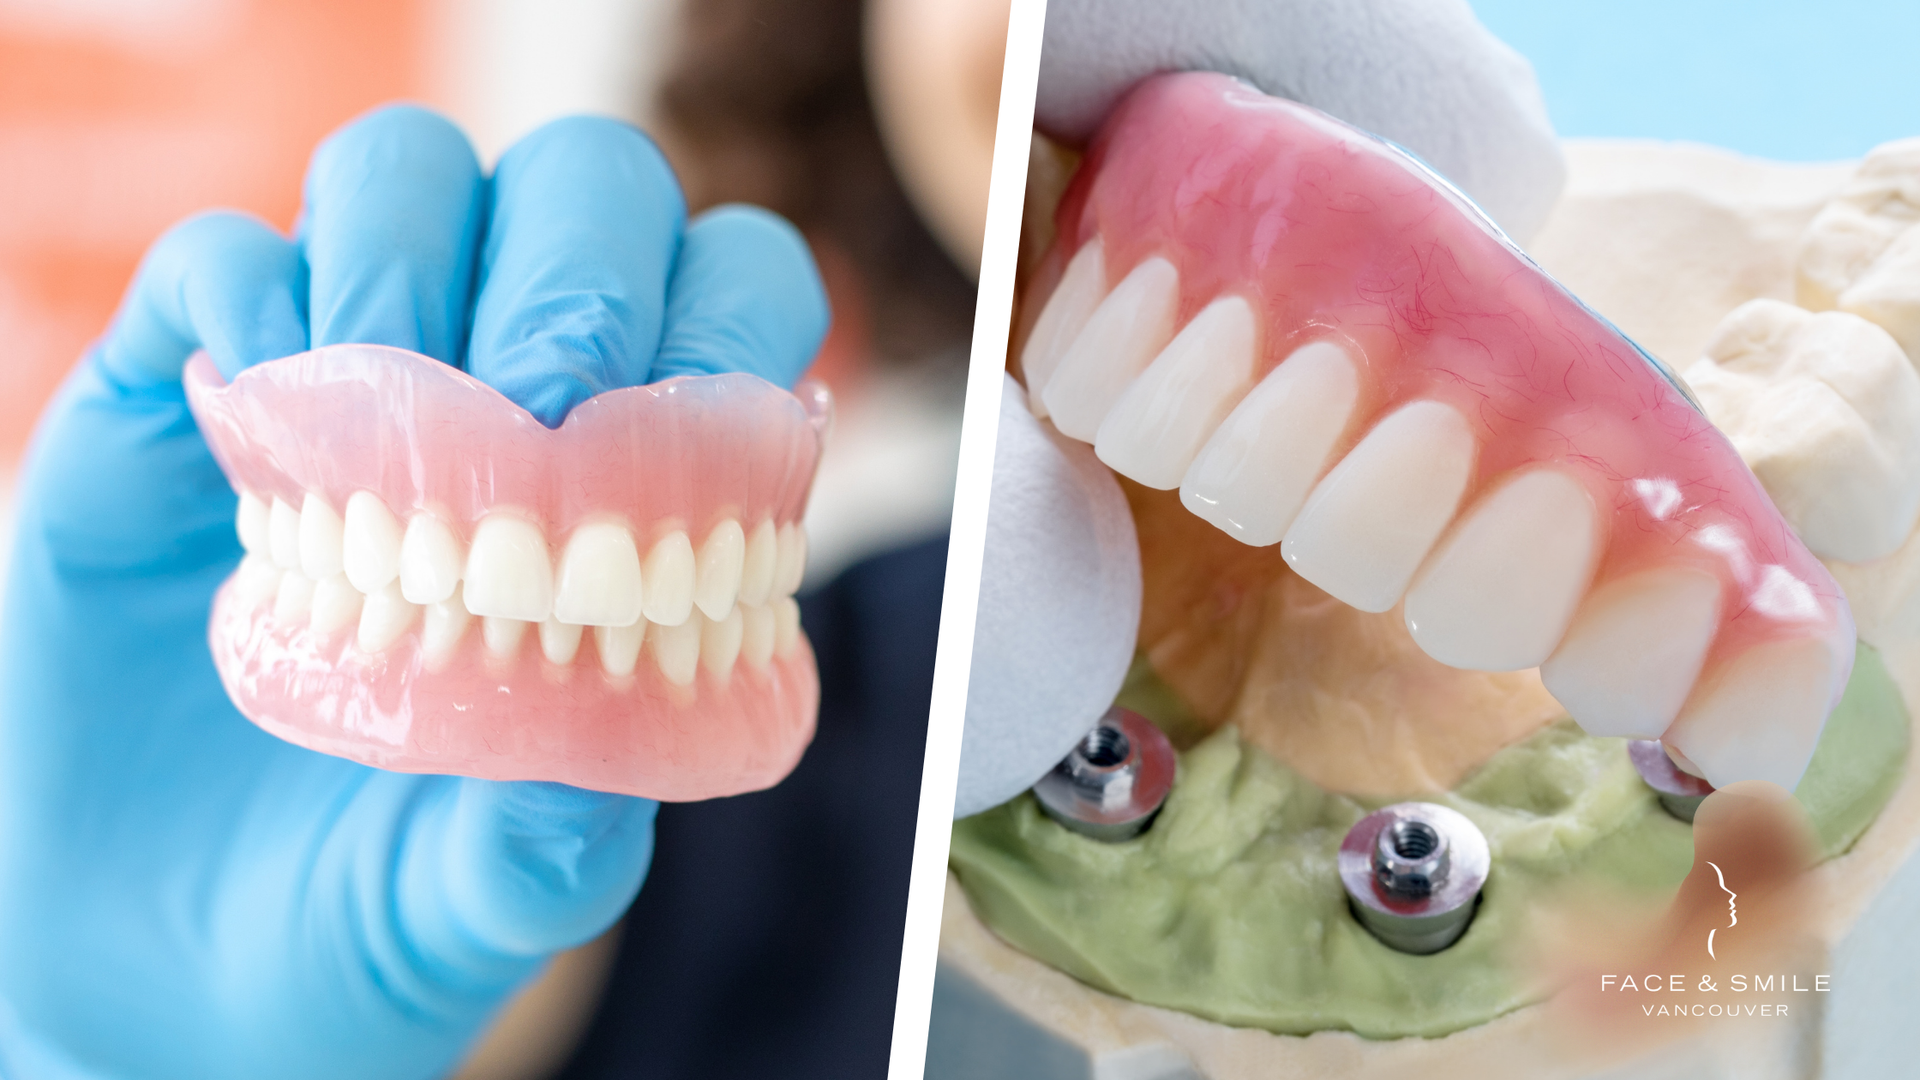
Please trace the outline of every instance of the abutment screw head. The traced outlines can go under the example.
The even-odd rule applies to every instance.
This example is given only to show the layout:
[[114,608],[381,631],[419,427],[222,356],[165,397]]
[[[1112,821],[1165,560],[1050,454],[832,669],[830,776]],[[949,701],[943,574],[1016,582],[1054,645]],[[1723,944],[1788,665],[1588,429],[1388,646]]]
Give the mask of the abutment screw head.
[[1160,730],[1136,712],[1114,705],[1051,772],[1032,788],[1044,812],[1067,828],[1099,840],[1114,842],[1134,838],[1149,826],[1171,790],[1177,760],[1171,744]]

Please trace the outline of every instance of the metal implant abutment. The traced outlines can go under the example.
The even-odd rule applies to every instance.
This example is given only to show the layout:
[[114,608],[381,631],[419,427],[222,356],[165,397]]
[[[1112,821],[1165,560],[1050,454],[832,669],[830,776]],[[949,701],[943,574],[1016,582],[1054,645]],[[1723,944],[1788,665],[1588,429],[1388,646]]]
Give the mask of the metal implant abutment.
[[1658,739],[1633,740],[1628,743],[1629,757],[1644,783],[1655,792],[1664,808],[1673,818],[1692,824],[1699,804],[1716,789],[1705,780],[1681,770]]
[[1483,833],[1464,815],[1438,804],[1408,802],[1385,807],[1366,816],[1348,831],[1339,851],[1339,873],[1357,919],[1379,940],[1398,951],[1422,955],[1438,952],[1453,944],[1468,929],[1491,864],[1489,849]]
[[1033,792],[1044,812],[1067,828],[1097,840],[1115,842],[1134,838],[1149,827],[1170,792],[1175,770],[1175,753],[1165,734],[1139,713],[1114,705],[1053,770],[1034,785]]

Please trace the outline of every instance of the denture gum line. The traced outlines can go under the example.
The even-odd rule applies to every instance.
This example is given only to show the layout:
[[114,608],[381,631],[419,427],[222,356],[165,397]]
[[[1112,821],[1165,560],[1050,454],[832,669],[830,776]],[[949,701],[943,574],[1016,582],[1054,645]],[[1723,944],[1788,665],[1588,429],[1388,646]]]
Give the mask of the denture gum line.
[[1140,485],[1178,492],[1185,508],[1248,545],[1275,545],[1299,575],[1351,606],[1380,613],[1402,604],[1410,633],[1427,654],[1454,667],[1493,671],[1535,668],[1577,721],[1596,734],[1664,739],[1678,760],[1716,784],[1758,777],[1793,787],[1851,670],[1855,628],[1839,586],[1790,529],[1735,451],[1664,368],[1543,273],[1467,202],[1404,153],[1312,110],[1262,95],[1222,75],[1160,76],[1131,93],[1098,136],[1058,211],[1058,237],[1035,294],[1048,297],[1020,355],[1032,409]]

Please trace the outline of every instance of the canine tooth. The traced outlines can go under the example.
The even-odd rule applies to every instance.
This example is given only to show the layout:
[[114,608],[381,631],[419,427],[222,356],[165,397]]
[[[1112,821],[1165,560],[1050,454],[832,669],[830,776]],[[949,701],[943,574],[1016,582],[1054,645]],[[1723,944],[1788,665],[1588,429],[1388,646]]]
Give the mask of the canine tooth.
[[1058,431],[1084,442],[1093,443],[1101,423],[1130,381],[1166,346],[1173,334],[1179,291],[1178,272],[1165,258],[1151,257],[1132,270],[1099,305],[1058,363],[1041,396]]
[[314,586],[310,627],[318,634],[327,635],[357,621],[365,598],[342,574],[337,573],[318,580]]
[[549,662],[559,665],[570,664],[577,653],[583,632],[583,625],[561,622],[554,619],[548,619],[540,624],[539,638],[543,654]]
[[594,626],[595,643],[604,669],[608,675],[619,677],[631,674],[636,665],[637,659],[647,628],[646,622],[638,622],[630,626],[617,627],[607,626]]
[[1081,247],[1069,262],[1060,280],[1035,323],[1022,351],[1021,364],[1032,412],[1039,418],[1047,416],[1041,393],[1059,365],[1060,359],[1084,327],[1106,293],[1106,277],[1102,240],[1097,236]]
[[347,501],[343,523],[342,566],[349,580],[363,593],[373,595],[399,576],[403,532],[400,523],[381,498],[372,492],[362,490],[354,493]]
[[722,521],[712,529],[697,553],[694,602],[709,619],[722,619],[733,608],[741,586],[746,544],[744,531],[737,520],[729,518]]
[[305,496],[300,513],[299,534],[300,563],[303,574],[318,582],[342,572],[343,523],[340,516],[323,497],[309,491]]
[[1851,661],[1850,640],[1845,654],[1824,638],[1799,638],[1758,645],[1703,675],[1702,682],[1662,739],[1699,767],[1701,776],[1716,787],[1748,779],[1768,780],[1792,792],[1802,777]]
[[314,583],[296,570],[284,571],[278,585],[273,610],[275,621],[283,623],[291,623],[307,616],[311,609],[314,590]]
[[1180,483],[1181,503],[1192,513],[1244,543],[1259,547],[1280,542],[1328,464],[1334,448],[1349,424],[1358,398],[1359,377],[1356,365],[1343,347],[1331,341],[1316,341],[1298,348],[1263,378],[1232,411],[1199,452]]
[[685,686],[692,683],[698,670],[702,632],[699,619],[689,618],[676,625],[648,624],[647,637],[650,642],[656,663],[664,677],[674,685]]
[[776,568],[773,592],[777,595],[790,596],[797,592],[804,578],[807,542],[803,526],[796,522],[791,522],[780,527],[777,536]]
[[481,616],[483,642],[490,653],[500,658],[510,658],[516,654],[527,629],[532,623],[525,620],[498,616]]
[[248,553],[266,556],[270,554],[269,509],[267,503],[250,491],[242,490],[239,494],[236,516],[236,532],[243,547]]
[[272,500],[269,512],[269,550],[275,562],[286,570],[299,570],[301,566],[299,551],[299,512],[283,500],[276,496]]
[[243,558],[235,574],[235,592],[240,602],[248,609],[253,609],[276,597],[282,572],[265,553],[250,553]]
[[646,556],[642,573],[647,585],[643,610],[648,621],[669,626],[679,626],[687,621],[693,609],[696,568],[694,551],[685,531],[676,531],[658,540]]
[[743,621],[741,655],[753,668],[766,668],[775,650],[776,629],[774,612],[767,606],[742,607]]
[[420,512],[411,518],[404,533],[400,551],[399,575],[405,599],[417,604],[428,604],[443,601],[452,596],[459,583],[465,558],[461,542],[447,523],[430,512]]
[[1095,443],[1096,453],[1110,468],[1151,488],[1170,490],[1181,485],[1182,477],[1211,434],[1248,389],[1255,365],[1257,332],[1252,306],[1240,296],[1217,299],[1183,328],[1125,391],[1100,425]]
[[771,606],[774,618],[774,654],[784,657],[791,654],[799,639],[800,629],[800,612],[797,602],[791,597],[783,597],[775,600]]
[[[452,658],[471,619],[471,614],[465,605],[460,587],[457,582],[450,594],[442,600],[425,604],[422,637],[422,650],[425,663],[430,670],[442,667]],[[404,599],[405,570],[402,572],[402,590]]]
[[771,595],[777,566],[778,547],[776,529],[771,519],[763,519],[747,539],[739,597],[739,603],[750,606],[762,606]]
[[1557,469],[1530,470],[1500,487],[1468,510],[1457,529],[1425,564],[1405,600],[1405,620],[1413,638],[1429,656],[1453,667],[1484,671],[1510,671],[1536,667],[1548,658],[1566,630],[1591,579],[1598,551],[1598,513],[1590,494],[1578,481]]
[[741,651],[744,631],[744,617],[740,608],[736,606],[730,609],[722,619],[703,621],[700,645],[700,657],[702,664],[717,680],[724,681],[729,677]]
[[1540,670],[1544,685],[1588,733],[1602,737],[1659,738],[1682,707],[1697,678],[1719,621],[1721,585],[1717,577],[1704,571],[1676,567],[1637,571],[1595,588],[1583,602],[1562,641]]
[[625,526],[605,522],[590,522],[576,527],[562,556],[552,616],[559,621],[581,625],[628,626],[641,618],[643,607],[643,572],[633,536]]
[[1297,573],[1336,598],[1362,611],[1385,612],[1398,601],[1412,576],[1454,515],[1472,471],[1477,446],[1465,419],[1452,407],[1436,401],[1416,401],[1387,416],[1315,487],[1284,538],[1282,554]]
[[398,580],[391,580],[367,596],[361,611],[356,637],[356,645],[361,652],[372,653],[383,651],[411,626],[422,608],[404,599]]
[[465,566],[465,604],[474,615],[540,623],[552,614],[554,594],[552,568],[546,541],[539,527],[523,519],[506,514],[488,514],[476,528]]

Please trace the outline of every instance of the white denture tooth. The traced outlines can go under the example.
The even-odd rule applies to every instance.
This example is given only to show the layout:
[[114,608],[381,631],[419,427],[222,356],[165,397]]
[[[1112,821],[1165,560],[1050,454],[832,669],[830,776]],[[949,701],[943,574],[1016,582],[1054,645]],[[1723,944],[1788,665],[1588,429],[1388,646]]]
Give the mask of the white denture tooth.
[[723,618],[716,620],[704,620],[701,633],[700,652],[701,663],[717,681],[725,681],[730,675],[741,652],[744,629],[744,617],[739,607],[733,607]]
[[561,622],[597,626],[628,626],[642,618],[644,575],[633,535],[624,525],[608,522],[588,522],[575,528],[562,555],[552,616]]
[[1797,786],[1812,756],[1828,714],[1840,694],[1852,661],[1851,642],[1837,642],[1825,637],[1801,637],[1759,644],[1703,673],[1700,683],[1662,740],[1697,765],[1700,775],[1716,788],[1745,780],[1769,780],[1790,792]]
[[405,599],[397,580],[392,580],[365,597],[356,634],[356,646],[363,653],[376,653],[386,649],[412,626],[421,611],[421,607]]
[[1095,447],[1097,456],[1112,469],[1148,487],[1163,490],[1176,488],[1199,451],[1251,384],[1257,356],[1257,329],[1252,307],[1243,297],[1217,299],[1190,322],[1127,388],[1099,426]]
[[1297,574],[1346,604],[1367,612],[1386,612],[1399,600],[1416,570],[1452,519],[1472,474],[1477,445],[1465,418],[1452,406],[1424,399],[1408,404],[1383,419],[1317,484],[1283,540],[1282,554]]
[[1093,443],[1102,422],[1126,387],[1172,339],[1179,296],[1179,276],[1172,264],[1162,257],[1150,257],[1134,268],[1099,305],[1061,359],[1041,396],[1057,430],[1083,442]]
[[677,627],[688,621],[692,613],[696,579],[696,559],[690,540],[684,531],[675,531],[658,540],[647,554],[643,566],[643,576],[647,584],[643,611],[648,622]]
[[496,616],[481,616],[482,640],[489,653],[497,658],[509,659],[516,655],[527,630],[533,624],[525,620]]
[[738,521],[729,517],[714,527],[700,546],[696,559],[696,581],[694,602],[709,619],[723,619],[733,608],[741,587],[746,547],[745,533]]
[[299,550],[300,512],[277,496],[272,499],[269,514],[269,552],[276,563],[284,569],[298,571],[301,567]]
[[[430,670],[436,670],[446,665],[453,657],[472,618],[471,614],[465,606],[460,586],[456,583],[452,592],[445,599],[424,605],[421,647],[425,665]],[[405,573],[402,577],[402,598],[406,599],[404,592]]]
[[594,635],[603,670],[610,676],[623,677],[632,674],[648,627],[645,622],[639,622],[625,627],[594,626]]
[[687,686],[693,682],[698,670],[702,632],[701,620],[690,618],[677,625],[648,624],[647,636],[657,666],[669,683],[678,686]]
[[540,624],[540,642],[543,655],[548,661],[557,665],[566,665],[571,663],[576,655],[583,635],[583,625],[563,622],[553,619],[548,619]]
[[250,491],[242,490],[239,495],[236,513],[236,532],[244,550],[251,554],[270,557],[271,547],[268,504]]
[[741,608],[743,618],[741,655],[753,668],[762,669],[766,667],[774,654],[777,634],[774,613],[769,606],[755,606]]
[[310,627],[315,633],[325,636],[356,622],[359,618],[365,597],[340,572],[316,581],[313,594]]
[[318,582],[341,573],[343,568],[343,520],[323,496],[310,492],[305,495],[300,514],[299,533],[299,550],[302,573]]
[[777,536],[776,567],[773,593],[779,596],[791,596],[798,591],[804,579],[807,543],[804,527],[796,522],[791,522],[780,527]]
[[1351,421],[1358,398],[1358,368],[1345,348],[1331,341],[1316,341],[1298,348],[1268,374],[1238,403],[1200,450],[1180,483],[1181,502],[1190,512],[1246,544],[1263,547],[1280,542],[1307,499]]
[[370,596],[399,577],[403,530],[398,520],[379,496],[363,489],[348,498],[344,515],[342,541],[342,568],[355,588]]
[[1453,667],[1482,671],[1512,671],[1540,666],[1553,651],[1569,625],[1593,575],[1600,544],[1598,513],[1591,495],[1579,481],[1559,470],[1541,467],[1511,479],[1468,509],[1460,524],[1427,561],[1407,595],[1404,615],[1411,636],[1429,656]]
[[274,602],[273,614],[276,622],[291,624],[307,617],[311,609],[315,584],[296,570],[286,570],[279,581]]
[[477,525],[463,574],[465,604],[474,615],[538,623],[552,616],[554,596],[552,564],[545,537],[537,525],[511,514],[490,513]]
[[778,544],[776,528],[771,519],[763,519],[755,528],[747,540],[738,600],[742,604],[750,606],[762,606],[771,597],[778,561]]
[[282,572],[265,553],[250,553],[243,558],[234,576],[234,588],[236,597],[245,608],[252,610],[276,597]]
[[800,639],[800,608],[792,597],[783,597],[775,600],[770,606],[774,617],[774,654],[783,657],[791,655]]
[[459,584],[466,557],[461,542],[448,523],[432,512],[420,512],[411,517],[403,535],[400,554],[399,575],[404,597],[415,604],[437,603],[451,597]]
[[1696,680],[1718,627],[1722,586],[1716,576],[1702,570],[1674,567],[1635,571],[1600,585],[1588,594],[1556,650],[1539,669],[1545,687],[1589,734],[1605,737],[1659,738],[1678,714]]
[[1106,294],[1106,274],[1102,239],[1096,236],[1081,247],[1070,261],[1036,321],[1022,350],[1021,367],[1033,414],[1043,418],[1047,415],[1042,393],[1066,351],[1084,327]]

